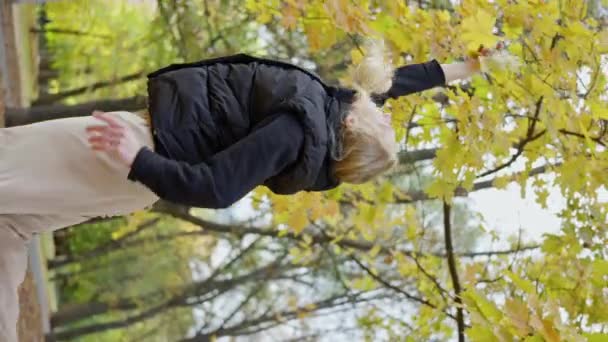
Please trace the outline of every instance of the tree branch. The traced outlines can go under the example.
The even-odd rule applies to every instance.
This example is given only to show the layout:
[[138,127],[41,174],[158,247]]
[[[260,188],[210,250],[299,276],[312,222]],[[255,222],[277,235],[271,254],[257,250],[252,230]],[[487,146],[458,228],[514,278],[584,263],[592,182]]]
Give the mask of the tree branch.
[[42,29],[36,28],[31,28],[30,31],[32,33],[48,33],[59,34],[79,36],[88,37],[99,38],[105,40],[112,39],[112,36],[79,31],[78,30],[62,29],[50,29],[46,28]]
[[434,159],[436,156],[437,148],[431,148],[429,149],[423,149],[411,151],[403,151],[399,152],[398,157],[400,164],[409,164],[426,160]]
[[[298,317],[298,314],[310,312],[312,308],[317,311],[321,309],[327,309],[337,307],[356,301],[360,303],[376,299],[373,297],[359,298],[362,293],[352,294],[347,293],[338,295],[301,306],[295,309],[276,312],[269,311],[258,317],[242,321],[230,327],[215,330],[212,332],[197,335],[191,338],[182,339],[180,342],[209,342],[214,337],[242,335],[248,335],[268,329],[277,324],[286,322]],[[265,324],[269,325],[263,326]]]
[[[176,10],[172,12],[164,6],[165,1],[159,0],[156,1],[160,16],[164,21],[168,32],[170,37],[174,44],[178,47],[179,55],[183,60],[183,61],[187,61],[188,55],[186,47],[184,43],[183,37],[181,37],[181,31],[180,22],[174,23],[171,22],[170,12],[172,13],[176,13],[180,12]],[[177,34],[173,31],[173,27],[176,27],[178,31]]]
[[[266,228],[259,228],[242,225],[225,225],[201,219],[188,213],[189,208],[161,201],[152,209],[158,212],[167,214],[194,224],[205,230],[220,233],[232,234],[239,237],[249,234],[300,241],[304,241],[301,235],[297,235],[290,232],[286,233],[282,233],[278,230],[270,227]],[[325,235],[310,235],[312,244],[335,243],[341,247],[364,251],[368,251],[374,248],[375,244],[367,241],[361,241],[349,239],[339,239],[335,236],[325,233]],[[457,253],[458,257],[473,257],[499,255],[506,255],[518,252],[517,251],[507,250],[501,250],[497,251],[488,251]],[[397,250],[407,256],[419,255],[425,255],[411,250]],[[380,253],[388,255],[394,252],[389,246],[381,246]],[[446,257],[446,253],[435,253],[431,252],[427,255],[432,255],[438,257]],[[532,249],[538,248],[538,246],[524,247]],[[534,173],[530,171],[530,176]],[[541,167],[540,169],[545,170]]]
[[[470,193],[481,190],[486,189],[493,188],[494,184],[495,178],[489,180],[476,182],[473,186],[471,190],[467,190],[461,187],[456,188],[454,196],[458,197],[467,197]],[[418,192],[408,193],[406,198],[396,198],[393,203],[404,204],[409,204],[422,201],[430,200],[434,200],[436,198],[431,198],[423,191],[416,191]],[[531,169],[528,173],[528,176],[532,176],[540,174],[547,172],[549,168],[561,165],[561,163],[555,163],[557,164],[545,165]],[[515,178],[519,175],[523,174],[525,172],[518,172],[511,175],[510,178]]]
[[[584,134],[567,130],[565,129],[560,129],[559,132],[566,135],[574,136],[580,138],[586,138],[586,136]],[[587,137],[590,139],[600,145],[607,148],[606,143],[605,143],[600,139],[603,137],[599,136],[601,137]]]
[[351,256],[351,259],[362,269],[370,276],[376,281],[381,284],[385,287],[390,289],[402,295],[411,300],[416,302],[427,306],[434,309],[438,307],[427,300],[423,298],[417,297],[405,291],[383,279],[370,269],[354,256]]
[[443,203],[444,227],[444,233],[445,245],[447,256],[447,260],[454,290],[455,295],[454,299],[456,303],[456,307],[457,313],[456,318],[458,329],[458,342],[464,342],[465,340],[464,332],[465,328],[464,317],[462,303],[460,296],[461,291],[453,249],[452,243],[451,222],[451,206],[445,200]]
[[444,300],[446,300],[445,294],[449,294],[447,290],[442,287],[437,278],[429,273],[420,263],[417,257],[415,256],[410,257],[413,259],[416,264],[418,269],[432,282],[439,291],[439,293]]
[[144,222],[138,226],[135,230],[128,233],[118,239],[109,241],[109,242],[102,244],[90,250],[77,255],[67,257],[48,260],[47,264],[49,269],[58,268],[74,262],[80,262],[86,259],[99,256],[112,250],[122,247],[125,242],[129,239],[147,229],[156,225],[161,218],[154,218]]
[[537,139],[541,137],[547,131],[545,130],[535,134],[535,128],[537,123],[541,108],[542,102],[544,97],[542,95],[537,102],[535,112],[533,119],[528,119],[528,127],[526,137],[520,141],[517,145],[517,151],[508,161],[497,167],[491,170],[484,172],[476,177],[479,178],[495,173],[511,165],[520,157],[524,150],[524,148],[528,143]]
[[[191,306],[196,305],[187,299],[192,297],[199,297],[206,293],[233,288],[247,282],[272,279],[271,275],[281,272],[293,266],[288,265],[280,266],[282,259],[258,268],[244,275],[224,280],[219,280],[215,281],[209,278],[205,280],[182,286],[178,294],[135,315],[129,316],[123,319],[81,326],[70,330],[60,332],[53,334],[54,338],[59,339],[70,339],[103,331],[127,327],[132,325],[149,319],[168,309],[181,306]],[[119,304],[99,303],[92,303],[96,305],[88,315],[79,315],[77,319],[82,319],[108,312],[108,311],[117,309],[130,310],[136,309],[138,304],[143,302],[150,301],[150,295],[143,295],[136,298],[121,298],[114,302]],[[59,313],[52,316],[56,325],[59,321]],[[60,317],[65,321],[66,317]]]

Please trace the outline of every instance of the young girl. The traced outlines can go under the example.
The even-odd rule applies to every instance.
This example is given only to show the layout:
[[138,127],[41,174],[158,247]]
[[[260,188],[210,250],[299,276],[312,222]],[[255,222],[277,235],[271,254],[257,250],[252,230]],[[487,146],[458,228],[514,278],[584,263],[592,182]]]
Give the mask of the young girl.
[[378,108],[389,98],[395,98],[439,86],[456,79],[467,77],[479,70],[479,59],[442,66],[435,60],[426,63],[407,65],[393,70],[385,60],[382,51],[374,47],[352,74],[354,89],[328,86],[313,73],[286,63],[240,55],[170,66],[148,75],[149,121],[130,112],[96,113],[92,116],[53,120],[24,126],[0,129],[0,341],[12,342],[17,340],[16,329],[18,310],[17,290],[24,277],[27,264],[27,244],[33,234],[57,229],[82,222],[92,217],[123,215],[150,206],[160,198],[185,205],[212,208],[227,207],[261,184],[280,194],[291,194],[300,191],[324,191],[335,187],[342,183],[364,183],[381,174],[396,164],[397,145],[389,117]]

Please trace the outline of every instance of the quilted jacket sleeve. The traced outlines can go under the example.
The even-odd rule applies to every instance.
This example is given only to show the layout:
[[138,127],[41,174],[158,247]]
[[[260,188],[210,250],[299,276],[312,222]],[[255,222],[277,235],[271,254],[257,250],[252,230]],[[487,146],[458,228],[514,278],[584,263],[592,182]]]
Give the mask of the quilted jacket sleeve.
[[225,208],[237,201],[253,189],[297,160],[304,138],[303,126],[293,114],[286,113],[277,115],[271,122],[255,130],[241,140],[202,163],[195,165],[168,159],[146,148],[142,148],[138,153],[132,165],[128,178],[133,181],[138,181],[146,186],[161,198],[175,203],[198,207],[213,208]]

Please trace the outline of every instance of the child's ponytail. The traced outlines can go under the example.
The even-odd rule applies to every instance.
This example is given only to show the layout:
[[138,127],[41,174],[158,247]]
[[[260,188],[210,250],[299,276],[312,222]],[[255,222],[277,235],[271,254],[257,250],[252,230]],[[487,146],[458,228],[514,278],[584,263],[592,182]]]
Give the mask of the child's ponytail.
[[360,62],[351,69],[351,78],[354,88],[358,93],[347,114],[348,124],[344,123],[341,132],[342,156],[335,161],[334,170],[337,178],[343,182],[359,184],[370,180],[382,174],[397,164],[397,156],[398,146],[395,140],[394,130],[387,124],[382,111],[370,98],[370,94],[380,94],[389,90],[392,84],[393,72],[392,64],[385,57],[383,42],[371,41],[366,44],[366,54]]
[[394,70],[390,61],[386,57],[384,42],[376,40],[368,40],[364,46],[365,54],[362,60],[355,66],[351,70],[351,75],[353,86],[356,90],[365,92],[369,94],[373,93],[378,94],[383,93],[389,90],[392,84]]

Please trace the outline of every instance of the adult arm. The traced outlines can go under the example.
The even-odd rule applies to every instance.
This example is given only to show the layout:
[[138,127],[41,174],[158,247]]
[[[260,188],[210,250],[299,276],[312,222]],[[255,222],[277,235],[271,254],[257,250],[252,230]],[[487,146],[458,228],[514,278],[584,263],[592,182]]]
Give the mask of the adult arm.
[[295,115],[285,113],[279,115],[268,124],[252,132],[244,138],[202,163],[194,165],[166,158],[143,147],[136,156],[128,176],[130,180],[141,182],[161,198],[173,202],[190,206],[210,208],[225,208],[232,204],[269,178],[279,173],[286,167],[296,161],[304,139],[303,129]]

